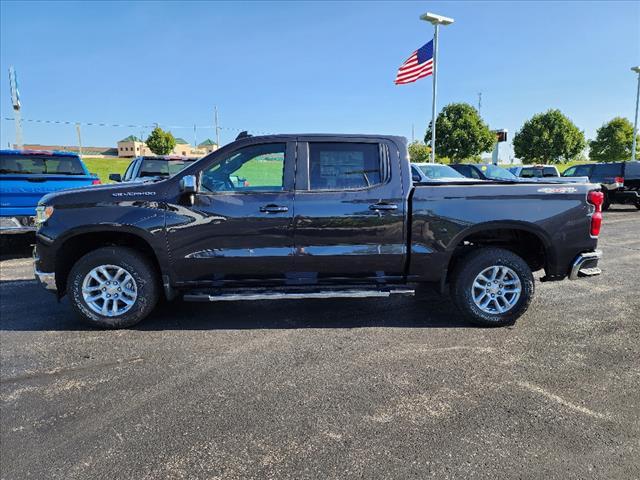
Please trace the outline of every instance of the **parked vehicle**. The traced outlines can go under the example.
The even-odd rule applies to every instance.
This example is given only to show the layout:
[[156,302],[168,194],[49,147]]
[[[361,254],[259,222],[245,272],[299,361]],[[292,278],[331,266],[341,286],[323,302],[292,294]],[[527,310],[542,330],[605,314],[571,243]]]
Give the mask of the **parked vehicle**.
[[636,161],[629,161],[625,162],[619,162],[575,165],[568,168],[563,174],[564,179],[579,176],[587,176],[592,183],[599,183],[602,187],[604,198],[603,210],[607,210],[612,203],[617,204],[627,204],[634,205],[640,210],[640,162]]
[[447,165],[431,163],[412,163],[411,166],[412,180],[415,182],[459,182],[472,182],[475,181],[466,177]]
[[0,234],[10,234],[32,232],[36,230],[35,219],[37,205],[42,196],[51,192],[101,183],[96,175],[90,174],[80,158],[77,154],[66,152],[25,150],[0,150]]
[[196,159],[180,156],[141,156],[133,159],[123,175],[116,173],[109,174],[109,179],[116,182],[147,181],[166,178],[178,172],[195,161]]
[[516,176],[521,178],[525,178],[530,180],[543,182],[564,183],[588,183],[589,181],[588,176],[565,177],[561,177],[557,167],[550,165],[529,165],[525,166],[521,165],[508,168],[508,170]]
[[513,174],[504,168],[491,164],[452,164],[451,167],[466,177],[479,180],[510,181],[515,183],[521,180]]
[[541,178],[545,177],[549,178],[558,177],[561,175],[555,166],[545,165],[518,165],[507,168],[508,170],[516,176],[524,178]]
[[[315,135],[277,135],[260,137],[244,137],[204,157],[168,179],[156,182],[119,184],[47,195],[40,201],[34,258],[36,278],[59,297],[67,294],[74,309],[91,324],[114,328],[134,325],[151,313],[161,295],[171,299],[181,294],[186,301],[213,301],[345,297],[384,297],[395,294],[413,295],[420,284],[434,284],[442,293],[448,290],[463,317],[480,324],[495,326],[511,324],[527,310],[534,293],[533,271],[545,269],[544,282],[599,274],[597,240],[600,229],[602,194],[594,184],[563,185],[513,182],[413,183],[405,138],[390,136]],[[233,175],[247,178],[247,182],[239,185],[230,180]]]

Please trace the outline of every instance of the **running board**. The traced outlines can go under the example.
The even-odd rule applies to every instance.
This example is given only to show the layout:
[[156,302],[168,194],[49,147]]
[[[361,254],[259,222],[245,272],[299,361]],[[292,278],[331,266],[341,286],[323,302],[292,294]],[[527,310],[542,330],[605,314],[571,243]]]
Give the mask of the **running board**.
[[404,295],[411,296],[415,294],[415,290],[408,288],[358,289],[346,289],[324,289],[294,290],[290,291],[282,290],[238,290],[226,291],[222,290],[214,293],[208,292],[188,293],[183,296],[184,301],[193,302],[201,302],[254,300],[309,299],[344,298],[384,298],[393,295]]

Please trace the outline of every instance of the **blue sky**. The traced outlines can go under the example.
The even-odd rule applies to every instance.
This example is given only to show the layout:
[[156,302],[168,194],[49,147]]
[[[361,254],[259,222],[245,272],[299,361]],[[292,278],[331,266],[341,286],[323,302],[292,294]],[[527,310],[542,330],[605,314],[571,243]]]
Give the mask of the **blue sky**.
[[[24,118],[141,125],[190,126],[185,129],[171,128],[175,135],[194,141],[193,125],[198,124],[197,141],[213,136],[213,106],[218,105],[223,144],[233,140],[239,128],[257,132],[356,132],[410,135],[414,123],[417,138],[423,136],[431,111],[431,77],[403,87],[392,84],[397,68],[408,55],[432,37],[432,26],[419,20],[419,14],[430,11],[456,18],[454,24],[441,30],[438,107],[459,100],[477,105],[477,92],[483,92],[482,115],[492,128],[507,128],[512,135],[533,113],[560,107],[590,138],[604,121],[620,114],[632,120],[637,82],[629,67],[640,64],[640,3],[636,2],[497,2],[258,2],[236,3],[208,2],[71,3],[1,2],[0,103],[2,118],[12,116],[7,71],[9,64],[17,67]],[[75,127],[24,122],[24,134],[26,143],[76,144]],[[126,135],[144,133],[142,128],[82,127],[84,145],[110,145]],[[13,123],[2,119],[1,145],[14,140]]]

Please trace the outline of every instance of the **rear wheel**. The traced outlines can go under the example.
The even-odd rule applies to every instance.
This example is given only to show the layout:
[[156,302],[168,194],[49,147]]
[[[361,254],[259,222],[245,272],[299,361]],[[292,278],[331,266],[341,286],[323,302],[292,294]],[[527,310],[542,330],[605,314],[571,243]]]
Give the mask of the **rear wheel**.
[[610,199],[607,191],[604,187],[602,190],[603,195],[603,199],[602,210],[605,211],[609,209],[611,205]]
[[73,267],[68,278],[67,288],[73,308],[85,320],[94,325],[109,328],[122,328],[134,325],[146,317],[154,309],[159,297],[158,279],[155,270],[148,260],[134,250],[121,247],[104,247],[91,252],[79,259]]
[[531,270],[527,264],[522,258],[510,251],[499,248],[482,248],[469,254],[462,259],[453,274],[452,285],[452,299],[465,318],[473,323],[485,326],[503,326],[513,324],[527,309],[532,299],[534,291],[534,282]]

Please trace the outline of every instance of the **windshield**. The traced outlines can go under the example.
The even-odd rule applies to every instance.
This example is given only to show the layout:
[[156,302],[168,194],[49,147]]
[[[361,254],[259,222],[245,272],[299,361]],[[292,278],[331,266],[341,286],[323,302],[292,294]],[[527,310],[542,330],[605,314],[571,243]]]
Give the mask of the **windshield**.
[[517,177],[510,172],[505,169],[494,165],[480,165],[479,167],[482,172],[488,179],[497,180],[517,180]]
[[160,159],[144,159],[140,169],[139,177],[168,177],[177,173],[190,164],[195,160],[188,160],[178,159],[174,160]]
[[466,178],[455,170],[447,165],[442,165],[432,164],[430,165],[416,165],[424,174],[427,178],[431,179],[450,178]]
[[53,174],[76,175],[86,175],[79,157],[69,156],[22,155],[6,155],[0,155],[0,174]]

